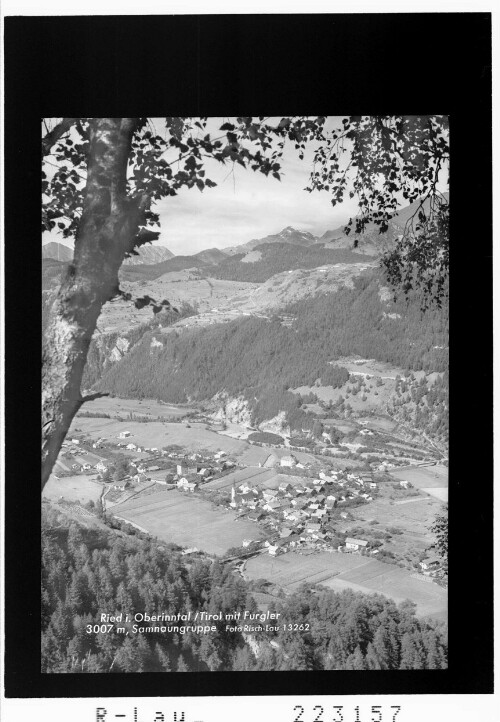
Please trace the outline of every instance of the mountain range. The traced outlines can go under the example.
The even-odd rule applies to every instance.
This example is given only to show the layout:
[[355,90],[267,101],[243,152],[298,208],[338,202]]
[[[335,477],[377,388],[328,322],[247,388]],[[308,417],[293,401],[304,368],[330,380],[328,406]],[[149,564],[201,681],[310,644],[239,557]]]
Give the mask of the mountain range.
[[[356,264],[375,261],[385,250],[389,249],[402,232],[407,221],[418,209],[418,203],[413,203],[401,209],[389,223],[388,232],[381,234],[375,224],[369,224],[362,235],[351,234],[346,235],[343,227],[326,231],[321,237],[287,226],[278,233],[224,249],[210,248],[191,255],[174,255],[167,247],[156,245],[141,247],[138,255],[126,260],[120,272],[120,280],[131,282],[152,281],[166,274],[182,272],[189,268],[201,278],[210,278],[235,282],[263,283],[275,275],[302,269],[310,269],[339,264]],[[51,242],[42,247],[44,289],[54,288],[65,266],[72,258],[72,250],[66,246],[55,242]]]
[[309,246],[317,243],[319,239],[315,236],[308,232],[300,231],[288,226],[279,233],[271,235],[258,239],[254,239],[246,243],[224,249],[225,252],[231,255],[237,254],[250,251],[263,244],[276,243],[288,243],[294,245]]
[[[123,265],[139,265],[146,264],[151,265],[165,261],[174,257],[174,255],[167,247],[150,245],[148,246],[143,246],[139,249],[137,254],[125,260]],[[73,258],[73,249],[70,248],[63,244],[51,241],[42,247],[42,258],[56,260],[65,263],[71,262]]]

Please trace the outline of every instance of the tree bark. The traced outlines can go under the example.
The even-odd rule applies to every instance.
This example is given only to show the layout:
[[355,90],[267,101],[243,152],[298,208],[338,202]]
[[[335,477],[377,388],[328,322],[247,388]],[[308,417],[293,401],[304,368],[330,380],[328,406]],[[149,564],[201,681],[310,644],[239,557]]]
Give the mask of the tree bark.
[[126,253],[132,249],[142,218],[145,200],[128,197],[126,191],[127,168],[133,135],[140,123],[139,118],[100,118],[91,120],[89,129],[90,141],[86,184],[82,215],[76,237],[73,263],[69,267],[52,307],[42,345],[42,490],[49,477],[73,418],[83,402],[81,394],[81,382],[89,346],[103,304],[115,295],[118,288],[118,271]]

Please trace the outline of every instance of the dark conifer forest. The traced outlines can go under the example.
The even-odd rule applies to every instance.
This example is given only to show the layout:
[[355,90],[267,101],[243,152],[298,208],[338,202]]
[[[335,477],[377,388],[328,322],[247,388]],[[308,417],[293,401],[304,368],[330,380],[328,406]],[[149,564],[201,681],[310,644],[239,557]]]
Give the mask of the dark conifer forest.
[[[289,596],[277,595],[268,610],[279,614],[279,632],[246,634],[226,630],[226,621],[216,621],[216,631],[204,634],[173,632],[133,633],[132,622],[127,625],[130,634],[94,631],[94,625],[102,626],[101,614],[120,615],[150,614],[185,614],[190,611],[230,614],[240,611],[260,612],[253,594],[260,582],[247,583],[228,566],[202,555],[188,560],[176,547],[159,542],[124,525],[125,532],[100,526],[87,527],[66,518],[60,511],[45,506],[43,518],[42,577],[42,671],[64,673],[254,670],[383,669],[439,669],[447,667],[447,632],[444,623],[417,619],[413,603],[405,602],[399,605],[379,595],[366,595],[348,590],[338,593],[316,586],[300,588]],[[305,630],[297,634],[294,624]]]
[[[290,324],[283,324],[279,314],[269,318],[248,317],[228,323],[161,336],[163,347],[150,345],[156,333],[148,330],[124,358],[109,368],[95,386],[97,390],[129,398],[155,398],[175,403],[210,399],[222,391],[233,397],[241,395],[248,400],[255,424],[272,417],[284,410],[288,423],[295,429],[310,425],[310,420],[300,408],[301,400],[289,390],[302,386],[313,386],[317,380],[323,385],[339,389],[349,378],[349,372],[335,360],[354,355],[388,363],[409,371],[445,372],[448,361],[448,315],[446,307],[435,307],[422,311],[421,299],[417,294],[401,295],[393,302],[382,302],[380,295],[380,281],[376,275],[368,274],[355,278],[354,287],[296,302],[282,312],[295,320]],[[87,371],[87,378],[94,380],[100,376],[99,372]],[[442,383],[433,393],[448,393]]]

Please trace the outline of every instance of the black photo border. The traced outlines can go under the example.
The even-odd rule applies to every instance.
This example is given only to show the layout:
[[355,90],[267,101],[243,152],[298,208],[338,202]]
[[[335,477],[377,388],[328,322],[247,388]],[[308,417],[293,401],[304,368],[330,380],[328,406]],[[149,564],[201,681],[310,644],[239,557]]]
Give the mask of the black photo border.
[[[492,326],[491,15],[487,13],[382,14],[6,17],[4,27],[5,69],[5,489],[5,697],[73,697],[328,694],[481,694],[493,692],[493,609]],[[40,239],[40,117],[121,115],[125,111],[130,115],[210,116],[306,114],[448,114],[451,128],[450,491],[449,669],[433,671],[232,672],[147,674],[40,674],[40,528],[39,455],[41,284]]]

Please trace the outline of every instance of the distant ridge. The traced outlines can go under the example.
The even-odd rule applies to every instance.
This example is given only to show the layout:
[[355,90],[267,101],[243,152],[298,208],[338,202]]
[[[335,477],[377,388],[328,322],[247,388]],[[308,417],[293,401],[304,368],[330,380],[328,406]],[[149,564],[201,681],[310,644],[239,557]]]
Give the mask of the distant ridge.
[[263,244],[276,243],[288,243],[294,245],[309,246],[318,242],[318,238],[312,234],[306,231],[299,231],[288,225],[280,233],[267,236],[260,239],[254,239],[244,244],[231,247],[224,249],[226,253],[233,255],[247,252]]
[[55,242],[50,242],[43,246],[42,247],[42,258],[49,258],[66,263],[70,262],[73,258],[73,249],[69,248],[62,244]]
[[210,248],[193,255],[192,257],[208,264],[216,264],[228,258],[229,254],[217,248]]
[[[380,234],[379,229],[373,222],[367,225],[363,234],[358,234],[351,232],[348,236],[344,232],[344,225],[333,230],[329,230],[324,233],[319,240],[324,243],[326,248],[338,249],[343,248],[353,248],[356,240],[359,252],[378,254],[389,248],[394,241],[403,233],[406,224],[409,219],[416,214],[419,207],[419,200],[413,203],[403,207],[399,211],[388,223],[389,227],[386,233]],[[444,198],[449,202],[449,193],[443,193]],[[428,200],[424,205],[424,210],[427,210],[429,206]]]

